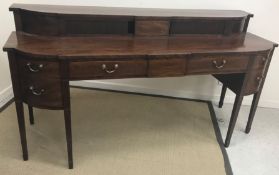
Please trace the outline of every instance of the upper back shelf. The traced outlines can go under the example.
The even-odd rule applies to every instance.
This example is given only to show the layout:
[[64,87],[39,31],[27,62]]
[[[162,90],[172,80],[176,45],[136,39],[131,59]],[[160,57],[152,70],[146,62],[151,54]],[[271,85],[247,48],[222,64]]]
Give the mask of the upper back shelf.
[[229,36],[235,34],[245,34],[248,26],[249,20],[253,15],[243,11],[235,10],[195,10],[173,9],[138,8],[107,7],[79,6],[46,5],[30,4],[13,4],[9,10],[14,12],[16,27],[16,31],[22,31],[27,33],[40,35],[61,36],[88,35],[125,35],[148,36],[190,35],[199,35],[203,34]]

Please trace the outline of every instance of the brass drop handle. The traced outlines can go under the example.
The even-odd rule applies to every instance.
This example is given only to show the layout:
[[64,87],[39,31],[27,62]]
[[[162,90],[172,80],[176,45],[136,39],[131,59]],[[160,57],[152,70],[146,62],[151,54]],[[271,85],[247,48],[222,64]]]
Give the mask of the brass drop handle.
[[27,64],[27,66],[31,72],[38,72],[43,68],[43,64],[40,64],[36,66],[32,65],[29,61]]
[[30,86],[29,89],[32,93],[34,95],[39,96],[41,95],[46,91],[43,89],[38,90],[33,87],[35,86]]
[[114,64],[114,68],[110,70],[108,69],[107,68],[106,64],[102,64],[102,68],[106,73],[110,74],[115,72],[119,67],[119,65],[118,64]]
[[217,61],[215,60],[212,61],[212,62],[217,69],[222,69],[225,65],[227,62],[226,60],[222,60],[222,64],[218,65]]

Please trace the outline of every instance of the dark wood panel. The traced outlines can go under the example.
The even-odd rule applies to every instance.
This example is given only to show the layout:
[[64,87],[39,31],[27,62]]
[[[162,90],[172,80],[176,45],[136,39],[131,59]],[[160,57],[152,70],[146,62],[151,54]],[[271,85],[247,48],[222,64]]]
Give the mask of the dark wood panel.
[[155,20],[136,20],[135,23],[135,35],[140,36],[165,36],[169,35],[169,29],[170,23],[169,25],[169,20],[162,20],[159,19]]
[[60,24],[59,23],[59,19],[54,15],[50,15],[41,13],[33,12],[25,11],[27,12],[20,12],[21,16],[21,21],[22,31],[33,34],[42,35],[57,35],[60,33],[59,28]]
[[134,18],[132,17],[123,17],[123,18],[112,16],[100,16],[96,17],[92,16],[84,16],[66,15],[68,16],[63,16],[62,20],[64,20],[65,25],[63,26],[62,24],[63,30],[62,35],[85,35],[92,34],[96,35],[97,34],[102,35],[106,34],[117,35],[123,35],[134,34]]
[[260,86],[263,81],[263,70],[254,70],[250,72],[249,75],[247,82],[247,85],[245,89],[245,95],[248,95],[253,94],[259,91]]
[[145,60],[135,60],[133,61],[92,61],[74,62],[70,62],[69,69],[70,79],[74,79],[72,80],[79,79],[106,79],[121,78],[138,77],[142,77],[146,76],[147,70],[147,61]]
[[247,66],[249,61],[249,56],[247,55],[236,55],[216,54],[209,54],[207,55],[196,55],[190,58],[188,62],[188,73],[191,74],[201,74],[208,73],[212,74],[225,73],[239,73],[244,72],[247,70]]
[[202,19],[196,18],[198,19],[188,19],[172,20],[171,24],[170,33],[173,34],[218,34],[222,35],[225,34],[240,33],[242,32],[244,20],[231,21],[227,20],[208,20]]
[[261,38],[250,33],[246,34],[245,38],[238,38],[238,36],[221,37],[213,36],[180,36],[167,37],[163,36],[153,37],[138,37],[128,36],[84,37],[46,37],[29,35],[19,32],[13,32],[10,36],[4,47],[5,52],[6,51],[15,49],[32,55],[50,56],[57,56],[65,58],[73,58],[71,59],[97,56],[99,57],[128,55],[147,55],[151,53],[166,54],[182,53],[180,54],[199,53],[246,53],[267,51],[274,46],[277,46],[277,44]]
[[268,62],[269,60],[267,59],[269,59],[267,54],[269,53],[261,53],[263,54],[259,53],[261,54],[256,55],[254,59],[254,62],[252,66],[252,69],[264,69],[264,68]]
[[[23,5],[14,5],[10,8],[14,13],[17,31],[23,31],[32,34],[57,36],[72,35],[104,35],[108,34],[115,35],[130,35],[135,34],[138,36],[165,36],[170,34],[216,34],[220,35],[224,34],[228,35],[234,33],[240,34],[243,30],[246,19],[252,15],[241,11],[201,10],[193,10],[147,9],[142,9],[138,8],[133,11],[129,8],[125,8],[91,7],[93,11],[88,11],[89,7],[52,6],[42,5]],[[143,10],[153,12],[157,15],[146,15]],[[79,12],[83,8],[87,13],[75,13],[78,9]],[[67,11],[67,9],[73,13],[62,13]],[[64,7],[65,9],[59,8],[60,7]]]
[[148,77],[166,77],[177,76],[181,76],[185,75],[186,71],[186,58],[177,58],[169,56],[164,57],[166,58],[151,58],[149,61]]

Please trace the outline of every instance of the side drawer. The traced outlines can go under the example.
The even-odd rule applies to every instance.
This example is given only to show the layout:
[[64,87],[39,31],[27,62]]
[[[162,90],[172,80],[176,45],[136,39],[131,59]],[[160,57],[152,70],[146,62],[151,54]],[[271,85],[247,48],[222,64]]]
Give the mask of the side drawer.
[[221,55],[216,54],[209,56],[195,55],[189,59],[188,69],[188,73],[191,74],[199,74],[208,73],[212,74],[225,73],[238,73],[245,72],[247,69],[248,64],[249,60],[249,56],[243,55],[236,56],[228,55]]
[[27,79],[22,77],[21,81],[21,89],[24,102],[35,107],[46,108],[59,108],[63,107],[63,103],[61,91],[61,80],[59,79],[48,79],[41,77],[32,78],[34,77],[30,78]]
[[135,77],[144,77],[146,76],[147,68],[147,61],[144,59],[140,60],[124,61],[85,61],[71,62],[70,65],[69,69],[70,73],[70,79],[76,80],[79,79],[88,79],[93,78],[98,79],[102,78],[103,79],[126,78]]
[[253,64],[252,69],[264,69],[268,61],[268,56],[263,54],[255,56]]
[[253,94],[259,91],[259,89],[263,82],[264,78],[264,73],[267,68],[267,64],[269,61],[268,57],[268,53],[262,53],[264,54],[259,54],[254,57],[253,64],[251,68],[251,72],[249,72],[249,76],[247,82],[246,90],[245,91],[245,95],[248,95]]
[[247,87],[246,85],[245,95],[249,95],[254,93],[258,91],[259,91],[260,85],[261,87],[262,82],[264,79],[263,73],[262,70],[255,70],[251,71],[247,81]]
[[42,60],[35,58],[30,58],[23,56],[19,56],[18,61],[18,63],[20,71],[23,74],[20,76],[27,77],[38,76],[46,78],[59,78],[60,74],[59,67],[59,62],[57,61],[50,61]]

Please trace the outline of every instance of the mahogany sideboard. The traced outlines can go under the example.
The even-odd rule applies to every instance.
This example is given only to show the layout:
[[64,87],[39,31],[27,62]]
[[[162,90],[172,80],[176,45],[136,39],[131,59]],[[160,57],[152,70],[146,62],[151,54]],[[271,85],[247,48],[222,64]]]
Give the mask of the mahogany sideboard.
[[279,45],[247,32],[248,25],[252,14],[236,10],[187,10],[155,9],[98,7],[66,6],[19,4],[13,4],[10,8],[14,15],[16,31],[12,32],[3,49],[8,55],[22,148],[24,160],[28,160],[28,155],[23,107],[23,102],[29,106],[30,122],[34,124],[33,107],[64,111],[69,168],[73,168],[71,118],[69,81],[82,80],[131,78],[144,77],[148,78],[157,77],[173,77],[190,75],[211,74],[223,84],[219,106],[222,107],[223,102],[227,88],[231,89],[236,95],[225,143],[225,147],[229,146],[241,104],[244,96],[253,94],[254,96],[245,133],[249,133],[274,50]]

